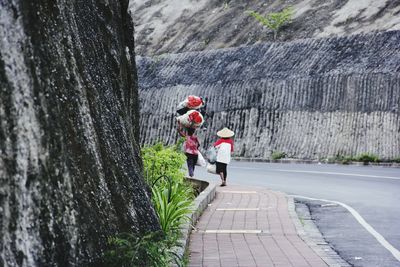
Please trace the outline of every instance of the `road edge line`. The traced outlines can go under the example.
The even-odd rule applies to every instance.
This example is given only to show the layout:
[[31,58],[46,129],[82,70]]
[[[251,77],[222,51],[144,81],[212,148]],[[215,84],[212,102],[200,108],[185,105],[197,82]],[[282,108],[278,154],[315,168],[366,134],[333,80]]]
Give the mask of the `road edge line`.
[[[346,266],[344,267],[350,266],[328,245],[320,245],[318,241],[314,238],[306,231],[304,226],[301,223],[298,215],[295,209],[295,205],[293,196],[287,195],[288,205],[289,214],[295,226],[297,233],[302,240],[330,267],[341,267]],[[314,226],[319,233],[321,239],[323,239],[322,235],[316,227]],[[313,224],[315,223],[309,222]]]
[[360,224],[362,226],[377,240],[380,244],[392,254],[396,260],[400,261],[400,251],[398,250],[392,245],[379,233],[369,224],[365,221],[365,220],[355,209],[348,205],[344,203],[337,201],[307,197],[299,195],[290,195],[290,197],[297,198],[307,199],[310,200],[328,202],[337,204],[347,209]]

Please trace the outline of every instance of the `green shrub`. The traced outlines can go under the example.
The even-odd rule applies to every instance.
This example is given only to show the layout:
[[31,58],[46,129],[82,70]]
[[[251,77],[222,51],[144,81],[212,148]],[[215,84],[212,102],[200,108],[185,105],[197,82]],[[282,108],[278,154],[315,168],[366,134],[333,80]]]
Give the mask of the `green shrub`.
[[274,160],[278,160],[286,157],[286,153],[277,151],[274,151],[271,155],[271,159]]
[[398,157],[392,160],[396,163],[400,163],[400,157]]
[[248,14],[253,17],[258,21],[265,27],[266,27],[270,29],[274,32],[274,40],[276,40],[278,32],[282,27],[284,25],[291,22],[292,21],[293,13],[293,8],[289,6],[289,7],[284,8],[282,11],[274,13],[270,13],[265,16],[264,16],[259,13],[255,11],[247,11]]
[[339,163],[345,164],[349,164],[350,162],[355,160],[355,158],[351,156],[344,156],[340,154],[338,154],[334,157],[334,161],[341,162]]
[[183,148],[183,144],[185,141],[185,137],[180,137],[177,141],[175,145],[172,146],[172,147],[175,151],[179,153],[184,154],[183,150],[182,146]]
[[174,251],[180,245],[178,241],[181,234],[180,229],[184,223],[190,219],[187,215],[190,211],[191,206],[194,198],[194,190],[190,184],[184,180],[184,174],[181,168],[185,162],[186,157],[181,151],[182,140],[174,146],[165,146],[161,143],[143,148],[141,153],[143,161],[146,182],[152,189],[152,202],[157,213],[162,231],[154,233],[148,233],[141,236],[130,234],[123,234],[109,239],[109,244],[112,248],[106,253],[106,258],[110,262],[110,266],[170,266],[174,263],[180,266],[183,264],[184,259],[179,258]]
[[353,161],[355,161],[355,158],[351,156],[344,156],[341,161],[342,164],[348,164]]
[[165,146],[160,143],[142,149],[142,156],[148,184],[152,187],[152,201],[159,218],[161,227],[166,234],[172,236],[188,218],[186,215],[190,210],[190,206],[194,198],[194,190],[190,184],[184,180],[184,174],[181,168],[185,162],[186,156],[182,153],[180,148],[183,142],[180,139],[175,146]]
[[343,164],[347,164],[351,162],[352,161],[357,161],[366,163],[371,162],[379,162],[381,161],[378,156],[368,153],[363,153],[359,155],[354,157],[352,156],[345,156],[338,154],[334,157],[334,160],[342,163]]
[[173,250],[174,241],[169,240],[162,232],[152,232],[141,236],[127,233],[121,234],[116,237],[109,237],[108,242],[110,249],[105,256],[107,266],[123,267],[146,266],[170,266],[174,263],[180,265],[181,260]]
[[362,153],[364,154],[361,154],[355,158],[356,161],[360,161],[365,163],[372,162],[378,162],[380,161],[379,157],[373,154],[366,153]]
[[182,167],[186,160],[186,156],[179,150],[177,148],[178,145],[172,146],[165,146],[161,143],[151,146],[144,147],[142,150],[142,157],[144,168],[146,182],[151,186],[159,176],[164,175],[170,177],[175,183],[179,183],[183,182],[184,178],[184,172],[182,171]]

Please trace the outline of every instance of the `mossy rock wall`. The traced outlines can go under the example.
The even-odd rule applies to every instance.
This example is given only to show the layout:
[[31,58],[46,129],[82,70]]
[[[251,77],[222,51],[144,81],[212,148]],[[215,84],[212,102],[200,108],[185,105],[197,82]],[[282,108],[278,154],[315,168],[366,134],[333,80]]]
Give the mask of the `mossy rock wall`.
[[139,118],[136,71],[134,57],[133,25],[127,10],[129,1],[42,1],[16,0],[0,2],[0,243],[0,266],[103,266],[102,257],[107,245],[107,238],[121,232],[145,232],[159,229],[156,215],[150,203],[150,197],[142,176],[142,165],[139,155]]

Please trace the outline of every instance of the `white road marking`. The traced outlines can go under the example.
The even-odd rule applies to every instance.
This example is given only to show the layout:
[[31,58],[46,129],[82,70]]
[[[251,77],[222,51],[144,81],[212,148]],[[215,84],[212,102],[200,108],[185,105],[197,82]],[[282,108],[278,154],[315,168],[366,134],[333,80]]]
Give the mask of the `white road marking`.
[[[323,174],[333,175],[350,176],[360,177],[379,178],[387,179],[400,180],[400,177],[386,176],[371,175],[361,174],[344,173],[334,172],[311,171],[294,170],[274,169],[267,169],[267,171],[275,171],[284,172],[303,173]],[[233,168],[240,169],[259,170],[263,170],[262,168],[248,167],[243,167],[233,166],[229,168]]]
[[229,166],[229,168],[244,169],[258,170],[262,170],[262,168],[249,167],[245,167],[233,166]]
[[265,233],[269,233],[269,231],[267,230],[198,230],[197,232],[209,234],[246,234],[256,234]]
[[291,170],[275,169],[273,170],[283,172],[303,173],[324,174],[332,175],[351,176],[361,177],[378,178],[389,179],[400,180],[400,177],[384,176],[371,175],[361,174],[343,173],[331,172],[313,171],[292,170]]
[[257,194],[257,192],[255,191],[222,191],[220,192],[225,193],[240,194]]
[[259,208],[217,208],[216,211],[258,211],[261,209]]
[[334,203],[340,205],[348,210],[363,227],[373,236],[374,236],[377,241],[386,249],[399,261],[400,261],[400,251],[398,250],[393,246],[380,234],[369,224],[368,224],[362,216],[353,208],[344,203],[336,201],[308,197],[297,195],[289,195],[292,197],[297,198],[301,198],[310,200],[314,200],[328,202]]

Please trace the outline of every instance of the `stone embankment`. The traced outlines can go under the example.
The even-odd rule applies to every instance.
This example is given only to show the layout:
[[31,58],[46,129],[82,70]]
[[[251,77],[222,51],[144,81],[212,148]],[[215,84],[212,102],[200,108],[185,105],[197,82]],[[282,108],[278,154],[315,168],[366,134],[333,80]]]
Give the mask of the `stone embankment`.
[[189,94],[199,95],[205,98],[207,103],[207,123],[199,133],[204,148],[214,141],[216,131],[226,126],[235,131],[235,156],[268,158],[273,151],[281,151],[293,158],[314,159],[330,157],[338,155],[357,155],[365,152],[374,153],[384,160],[400,157],[400,31],[392,31],[376,34],[366,34],[334,38],[301,40],[288,43],[269,43],[245,47],[167,55],[152,58],[142,57],[137,59],[141,108],[141,144],[151,143],[160,140],[170,144],[176,141],[177,135],[175,129],[175,106]]

